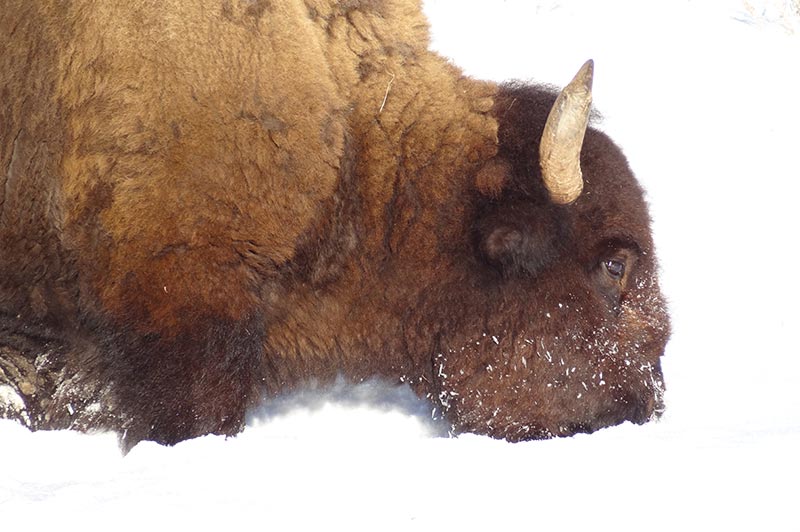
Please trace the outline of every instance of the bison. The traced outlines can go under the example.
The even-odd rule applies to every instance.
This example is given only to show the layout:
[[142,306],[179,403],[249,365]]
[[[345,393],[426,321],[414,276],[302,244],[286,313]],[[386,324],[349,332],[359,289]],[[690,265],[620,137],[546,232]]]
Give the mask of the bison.
[[664,389],[660,362],[669,334],[669,319],[659,287],[648,212],[642,191],[620,150],[602,133],[588,126],[593,65],[589,61],[561,94],[540,86],[472,80],[428,48],[427,24],[417,0],[131,0],[123,2],[9,0],[0,12],[0,371],[1,410],[31,427],[117,430],[125,449],[144,439],[169,444],[208,433],[231,435],[241,430],[247,408],[310,382],[375,378],[406,384],[433,404],[455,433],[467,431],[513,441],[571,435],[629,421],[640,424],[661,414]]

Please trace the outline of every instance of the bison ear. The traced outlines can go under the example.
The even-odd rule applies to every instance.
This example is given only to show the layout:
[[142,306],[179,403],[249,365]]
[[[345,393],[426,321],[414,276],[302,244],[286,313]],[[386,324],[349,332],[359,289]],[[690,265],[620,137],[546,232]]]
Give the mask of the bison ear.
[[553,210],[547,207],[537,207],[521,202],[514,204],[503,202],[494,205],[490,211],[481,216],[476,226],[476,235],[478,251],[483,260],[506,275],[525,274],[534,276],[548,266],[557,255],[560,231],[558,225],[558,221]]
[[481,250],[486,258],[493,263],[510,266],[521,261],[519,261],[525,254],[525,237],[521,228],[505,225],[498,225],[486,233],[481,240]]

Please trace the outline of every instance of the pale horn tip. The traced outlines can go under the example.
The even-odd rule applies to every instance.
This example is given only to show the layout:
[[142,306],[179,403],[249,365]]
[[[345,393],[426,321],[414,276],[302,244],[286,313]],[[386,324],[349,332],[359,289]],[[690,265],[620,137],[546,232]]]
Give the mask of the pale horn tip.
[[540,143],[540,163],[543,180],[553,202],[559,204],[568,204],[573,202],[582,194],[583,182],[580,164],[580,154],[584,137],[588,124],[592,98],[591,92],[593,80],[594,63],[591,59],[586,61],[572,80],[560,93],[549,114]]

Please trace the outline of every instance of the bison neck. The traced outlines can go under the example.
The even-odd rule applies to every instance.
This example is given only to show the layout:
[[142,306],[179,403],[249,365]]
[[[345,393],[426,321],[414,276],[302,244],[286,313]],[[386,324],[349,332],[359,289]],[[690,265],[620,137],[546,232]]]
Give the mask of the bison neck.
[[267,386],[278,391],[300,380],[329,380],[341,374],[356,381],[376,376],[424,387],[431,371],[431,355],[438,335],[435,324],[423,324],[417,319],[418,309],[442,280],[442,272],[453,270],[451,262],[470,247],[466,221],[472,207],[474,174],[481,162],[495,155],[497,124],[490,114],[495,86],[469,79],[436,55],[428,53],[418,57],[388,57],[379,65],[370,65],[370,73],[357,86],[346,87],[351,99],[357,103],[350,116],[350,158],[343,166],[342,179],[332,210],[334,221],[327,236],[306,255],[314,258],[298,261],[277,314],[267,333],[267,352],[281,361],[274,366],[280,370]]

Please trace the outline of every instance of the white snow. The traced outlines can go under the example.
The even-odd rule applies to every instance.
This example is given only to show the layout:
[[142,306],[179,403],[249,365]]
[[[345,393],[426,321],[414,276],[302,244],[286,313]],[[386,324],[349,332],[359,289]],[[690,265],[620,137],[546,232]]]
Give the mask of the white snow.
[[113,435],[29,431],[17,424],[0,420],[0,523],[3,530],[93,530],[166,529],[211,530],[247,527],[281,530],[336,529],[365,530],[587,529],[599,530],[800,530],[796,507],[800,494],[800,350],[796,337],[800,316],[800,284],[796,278],[800,135],[800,8],[796,1],[689,1],[656,2],[568,0],[428,0],[425,7],[433,23],[434,46],[472,75],[494,79],[534,79],[562,86],[588,57],[596,60],[594,102],[605,118],[599,125],[621,145],[649,195],[662,270],[662,286],[670,301],[674,332],[664,360],[667,412],[660,422],[642,426],[626,425],[574,438],[512,444],[477,436],[446,437],[446,429],[430,421],[430,407],[416,400],[407,389],[388,389],[374,383],[334,390],[327,399],[308,391],[255,412],[245,431],[236,438],[204,437],[169,448],[143,442],[123,459]]
[[25,410],[25,403],[21,396],[16,391],[16,390],[9,385],[5,384],[0,385],[0,404],[10,413],[14,413],[18,414],[21,413],[26,423],[29,422],[29,418]]

